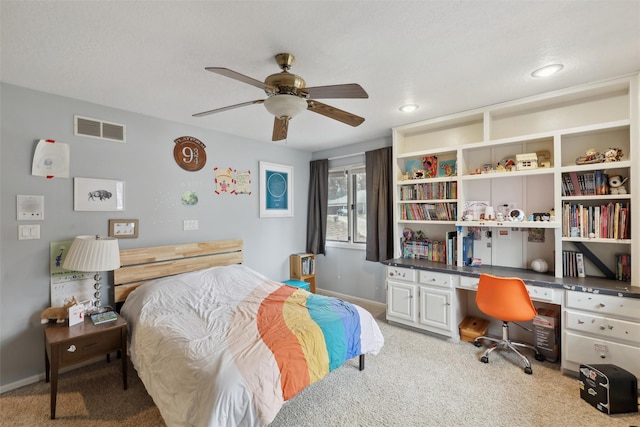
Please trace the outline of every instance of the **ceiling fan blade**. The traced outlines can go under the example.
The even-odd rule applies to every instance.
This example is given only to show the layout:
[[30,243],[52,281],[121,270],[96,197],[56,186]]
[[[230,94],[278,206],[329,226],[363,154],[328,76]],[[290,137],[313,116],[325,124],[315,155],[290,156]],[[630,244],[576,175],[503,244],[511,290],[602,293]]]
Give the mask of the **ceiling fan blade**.
[[226,68],[216,67],[205,67],[205,70],[209,71],[243,82],[264,90],[268,92],[275,92],[276,88],[272,86],[268,85],[263,82],[234,71]]
[[332,98],[368,98],[367,92],[358,84],[353,83],[351,84],[333,85],[327,86],[307,87],[301,90],[301,91],[309,94],[309,98],[313,99]]
[[238,104],[228,106],[212,110],[202,112],[195,114],[191,115],[194,117],[201,117],[233,109],[249,105],[255,104],[259,104],[264,102],[264,100],[253,100],[255,101],[250,101]]
[[352,126],[356,127],[363,123],[366,120],[364,118],[353,114],[314,100],[307,101],[309,110],[314,112],[339,121]]
[[274,126],[273,130],[272,141],[276,141],[283,140],[287,138],[289,119],[281,119],[275,116],[274,121]]

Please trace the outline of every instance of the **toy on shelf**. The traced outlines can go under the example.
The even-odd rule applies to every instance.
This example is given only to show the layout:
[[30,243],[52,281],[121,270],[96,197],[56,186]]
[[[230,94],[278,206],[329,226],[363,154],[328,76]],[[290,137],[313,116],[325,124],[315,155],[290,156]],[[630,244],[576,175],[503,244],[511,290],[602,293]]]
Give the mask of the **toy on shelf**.
[[624,155],[622,150],[618,148],[609,148],[603,153],[599,152],[596,148],[591,148],[586,151],[585,156],[579,157],[576,160],[576,164],[580,165],[607,162],[611,162],[620,161]]
[[41,323],[44,324],[48,323],[50,319],[56,319],[58,323],[64,323],[68,316],[68,309],[73,306],[77,305],[78,303],[74,295],[70,301],[66,303],[63,307],[50,307],[44,310],[41,314]]
[[518,171],[525,170],[530,170],[538,168],[538,157],[536,153],[524,153],[522,154],[516,154],[516,168]]
[[623,179],[620,175],[613,175],[615,176],[610,176],[608,181],[609,185],[609,194],[627,194],[626,188],[624,185],[628,179],[628,177]]
[[617,148],[610,148],[605,151],[604,156],[604,160],[605,162],[609,162],[620,161],[624,155],[621,149]]

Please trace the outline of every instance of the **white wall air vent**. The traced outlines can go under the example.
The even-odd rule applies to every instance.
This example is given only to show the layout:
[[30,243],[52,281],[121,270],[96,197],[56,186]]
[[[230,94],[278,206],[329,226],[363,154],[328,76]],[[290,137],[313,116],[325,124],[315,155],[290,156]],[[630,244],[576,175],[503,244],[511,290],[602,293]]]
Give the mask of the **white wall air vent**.
[[74,131],[75,135],[121,142],[126,142],[125,135],[126,137],[125,125],[108,122],[96,119],[74,115]]

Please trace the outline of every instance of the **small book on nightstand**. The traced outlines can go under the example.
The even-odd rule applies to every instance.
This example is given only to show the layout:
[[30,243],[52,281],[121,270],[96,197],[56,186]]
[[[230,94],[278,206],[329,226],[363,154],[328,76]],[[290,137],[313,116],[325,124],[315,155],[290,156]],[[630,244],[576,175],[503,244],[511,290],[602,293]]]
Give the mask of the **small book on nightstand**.
[[113,311],[109,311],[100,313],[93,314],[91,315],[91,319],[94,325],[97,325],[117,320],[117,314]]

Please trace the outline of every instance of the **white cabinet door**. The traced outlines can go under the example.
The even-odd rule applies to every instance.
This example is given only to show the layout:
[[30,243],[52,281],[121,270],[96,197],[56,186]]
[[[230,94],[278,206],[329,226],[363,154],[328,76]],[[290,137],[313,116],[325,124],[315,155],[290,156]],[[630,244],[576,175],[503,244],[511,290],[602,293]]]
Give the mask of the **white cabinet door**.
[[437,289],[426,287],[420,287],[420,316],[419,321],[423,325],[442,329],[441,333],[445,331],[451,332],[451,291]]
[[392,281],[388,281],[387,302],[387,317],[417,323],[417,316],[414,297],[417,291],[417,286],[412,284]]

